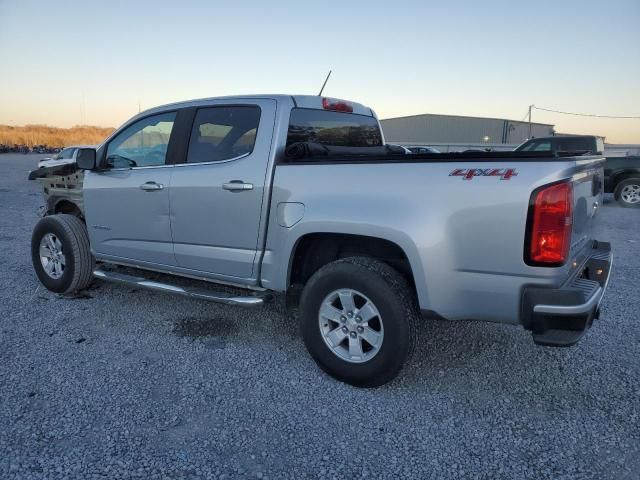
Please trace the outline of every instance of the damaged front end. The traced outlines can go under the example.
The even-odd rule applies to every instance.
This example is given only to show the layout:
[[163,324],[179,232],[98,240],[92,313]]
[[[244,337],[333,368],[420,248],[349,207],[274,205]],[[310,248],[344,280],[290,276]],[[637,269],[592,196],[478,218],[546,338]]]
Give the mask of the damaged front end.
[[84,207],[82,191],[84,176],[84,172],[78,168],[76,163],[70,163],[57,166],[40,168],[29,172],[28,180],[36,180],[41,183],[43,190],[44,205],[40,207],[39,214],[43,216],[61,213],[69,213],[80,217],[84,217]]

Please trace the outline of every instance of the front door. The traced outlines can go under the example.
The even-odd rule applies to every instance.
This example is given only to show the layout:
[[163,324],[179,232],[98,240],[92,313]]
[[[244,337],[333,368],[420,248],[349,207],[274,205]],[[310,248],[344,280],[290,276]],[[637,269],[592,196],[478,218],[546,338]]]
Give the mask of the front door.
[[170,193],[172,228],[176,261],[178,266],[224,279],[250,279],[254,273],[253,268],[258,249],[259,226],[263,209],[263,196],[276,109],[275,100],[249,100],[245,105],[236,101],[218,101],[215,105],[198,108],[195,113],[185,163],[174,166]]
[[84,180],[83,191],[87,224],[92,248],[98,258],[119,260],[136,264],[175,265],[169,216],[169,190],[172,168],[167,158],[177,112],[167,112],[146,117],[132,123],[111,139],[101,150],[103,154],[100,164],[101,170],[87,172]]

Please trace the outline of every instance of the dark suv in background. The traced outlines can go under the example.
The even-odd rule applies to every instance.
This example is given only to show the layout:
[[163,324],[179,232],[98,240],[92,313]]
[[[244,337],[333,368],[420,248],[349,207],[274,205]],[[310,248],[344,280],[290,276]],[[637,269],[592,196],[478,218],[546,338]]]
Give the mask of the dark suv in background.
[[[604,168],[604,192],[613,193],[616,200],[622,207],[640,207],[640,156],[616,156],[614,157],[606,157],[606,162]],[[600,154],[604,154],[604,142],[602,137],[585,135],[583,136],[562,136],[540,137],[529,140],[517,147],[515,151],[543,151]]]
[[640,156],[634,156],[606,157],[606,162],[604,168],[604,188],[606,193],[613,193],[615,198],[622,207],[640,207]]
[[588,135],[574,136],[560,136],[541,137],[530,139],[516,148],[515,151],[543,151],[562,152],[587,153],[595,155],[604,153],[604,142],[602,137]]

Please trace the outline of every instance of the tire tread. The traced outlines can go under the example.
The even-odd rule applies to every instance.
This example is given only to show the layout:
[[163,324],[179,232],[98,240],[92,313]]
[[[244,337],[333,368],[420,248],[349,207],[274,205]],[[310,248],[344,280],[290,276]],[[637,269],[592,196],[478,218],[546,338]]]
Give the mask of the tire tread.
[[74,266],[74,276],[69,287],[65,293],[73,292],[84,289],[91,283],[93,272],[94,261],[91,254],[88,236],[85,224],[76,216],[68,214],[60,214],[56,216],[67,232],[72,240],[72,247],[75,261]]

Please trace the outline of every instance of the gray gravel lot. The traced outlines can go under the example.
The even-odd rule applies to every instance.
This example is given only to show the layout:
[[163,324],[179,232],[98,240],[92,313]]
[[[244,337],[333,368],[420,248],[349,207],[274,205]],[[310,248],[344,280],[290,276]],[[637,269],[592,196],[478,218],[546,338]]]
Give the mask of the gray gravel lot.
[[360,390],[340,383],[320,372],[306,352],[294,321],[277,304],[255,312],[96,282],[83,298],[61,298],[41,288],[30,266],[29,241],[41,198],[37,183],[26,181],[26,174],[40,156],[0,154],[0,478],[170,478],[187,479],[210,478],[330,478],[627,479],[640,477],[640,209],[622,209],[610,200],[602,207],[599,239],[612,241],[617,261],[601,318],[578,347],[566,349],[537,348],[522,328],[487,323],[424,321],[415,357],[396,381],[376,390]]

